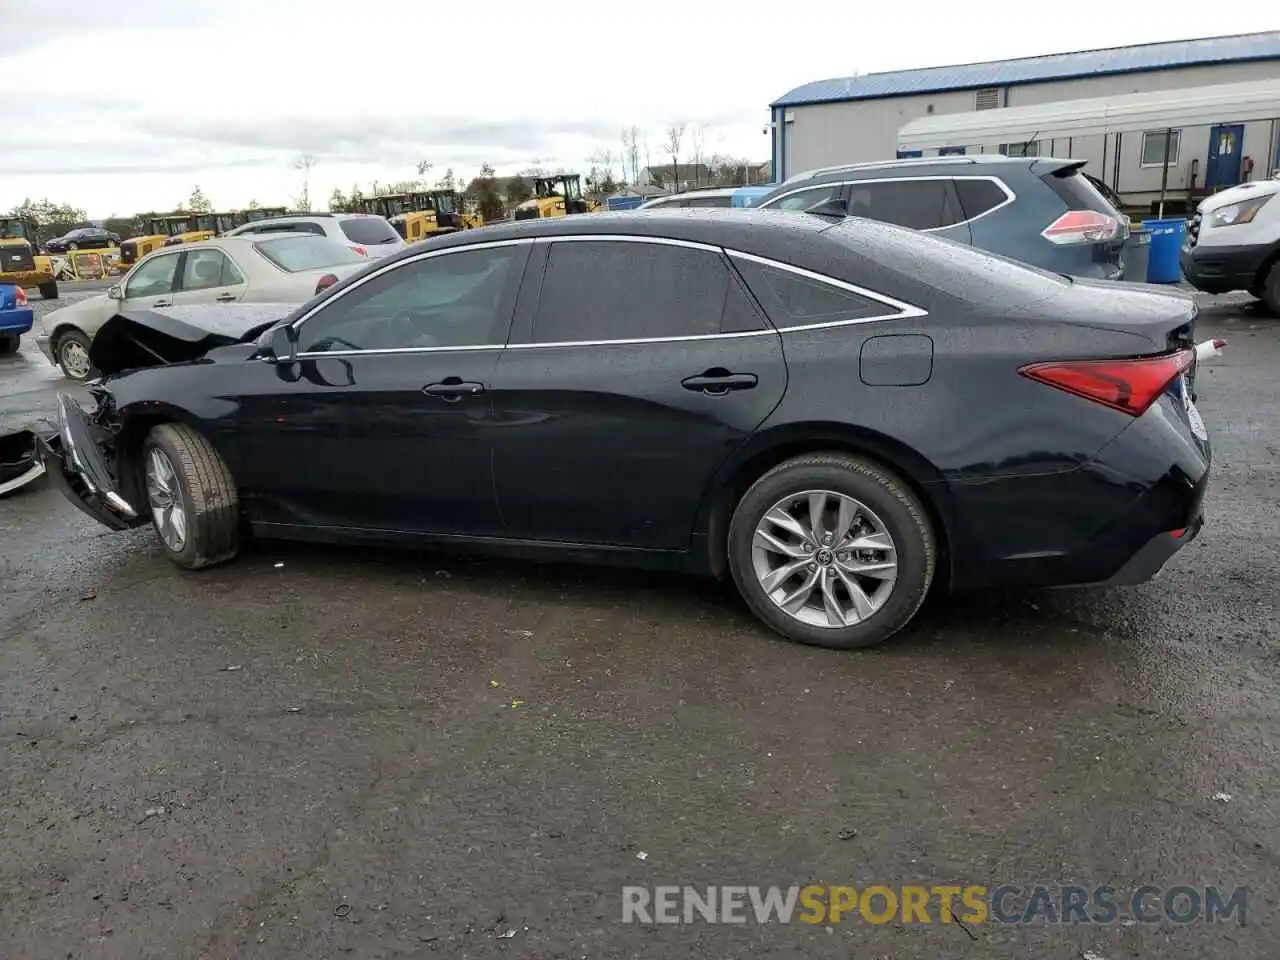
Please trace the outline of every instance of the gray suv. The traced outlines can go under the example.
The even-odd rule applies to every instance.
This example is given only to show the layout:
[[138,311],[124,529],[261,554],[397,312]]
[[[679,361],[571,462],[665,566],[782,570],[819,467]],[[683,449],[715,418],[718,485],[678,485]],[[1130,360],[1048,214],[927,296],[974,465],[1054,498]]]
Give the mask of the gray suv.
[[756,204],[762,208],[804,210],[830,216],[855,216],[884,221],[938,235],[1057,273],[1088,278],[1119,279],[1123,272],[1123,249],[1129,235],[1129,222],[1083,174],[1084,160],[973,155],[904,159],[813,170],[788,179]]

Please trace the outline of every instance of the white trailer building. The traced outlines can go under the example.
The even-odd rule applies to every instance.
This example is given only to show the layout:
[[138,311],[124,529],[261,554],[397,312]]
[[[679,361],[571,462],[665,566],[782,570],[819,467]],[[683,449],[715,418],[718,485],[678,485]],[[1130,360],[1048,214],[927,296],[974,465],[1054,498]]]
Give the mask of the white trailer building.
[[[1235,116],[1229,106],[1212,122],[1185,126],[1153,116],[1149,130],[1131,130],[1122,136],[1094,132],[1078,136],[1019,134],[1023,141],[963,142],[918,149],[900,149],[899,133],[919,119],[1010,108],[1044,107],[1058,103],[1267,80],[1280,76],[1280,31],[1153,44],[984,63],[891,72],[814,82],[791,91],[771,105],[773,161],[777,181],[810,168],[911,156],[972,152],[1067,156],[1088,160],[1087,172],[1105,181],[1134,208],[1157,204],[1165,181],[1167,203],[1192,198],[1247,180],[1269,176],[1280,163],[1280,117]],[[974,124],[995,131],[1002,129],[994,115]],[[1165,144],[1169,144],[1167,176],[1165,169]]]

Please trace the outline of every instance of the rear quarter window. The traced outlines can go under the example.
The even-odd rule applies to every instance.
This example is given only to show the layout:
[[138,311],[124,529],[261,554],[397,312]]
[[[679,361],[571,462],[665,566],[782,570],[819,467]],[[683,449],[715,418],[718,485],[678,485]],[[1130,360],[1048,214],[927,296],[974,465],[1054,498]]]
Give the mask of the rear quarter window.
[[1008,196],[995,181],[987,179],[956,179],[954,183],[966,219],[972,220],[987,213],[1008,201]]
[[370,217],[368,218],[342,219],[338,222],[342,233],[353,243],[364,246],[385,244],[400,241],[400,236],[388,222],[380,218]]

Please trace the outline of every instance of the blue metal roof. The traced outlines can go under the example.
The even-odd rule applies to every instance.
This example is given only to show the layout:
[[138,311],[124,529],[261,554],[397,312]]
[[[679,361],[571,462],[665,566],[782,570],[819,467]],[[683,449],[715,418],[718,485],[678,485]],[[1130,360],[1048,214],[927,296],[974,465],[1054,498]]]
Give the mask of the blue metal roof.
[[1280,59],[1280,31],[1159,43],[969,64],[896,71],[817,81],[795,88],[770,105],[780,107],[829,102],[851,101],[989,87],[1008,86],[1092,76],[1133,73],[1209,64]]

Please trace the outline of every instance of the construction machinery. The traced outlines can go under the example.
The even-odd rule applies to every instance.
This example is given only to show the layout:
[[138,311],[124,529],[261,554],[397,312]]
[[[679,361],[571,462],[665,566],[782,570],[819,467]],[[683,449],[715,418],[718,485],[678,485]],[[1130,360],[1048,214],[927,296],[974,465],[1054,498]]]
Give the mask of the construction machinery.
[[57,299],[58,291],[51,258],[38,253],[38,240],[34,226],[30,221],[19,217],[0,217],[0,282],[11,283],[24,288],[37,288],[44,299]]
[[246,223],[286,216],[290,212],[287,208],[281,207],[279,208],[257,208],[241,211],[237,215],[240,219],[236,225],[238,226]]
[[356,201],[360,212],[385,217],[406,242],[413,242],[464,228],[459,214],[456,191],[437,190],[429,191],[378,195]]
[[173,239],[195,231],[196,226],[193,214],[176,212],[164,215],[153,215],[147,219],[149,233],[125,240],[120,245],[120,265],[126,269],[138,260],[148,255]]
[[582,191],[581,176],[576,173],[534,178],[534,196],[516,207],[512,218],[518,220],[554,217],[595,212],[599,209],[599,205],[585,198]]

